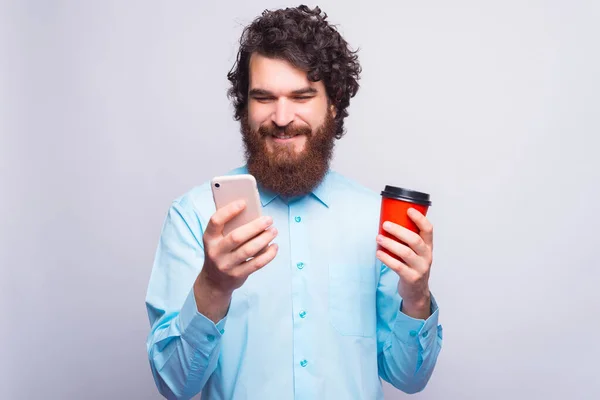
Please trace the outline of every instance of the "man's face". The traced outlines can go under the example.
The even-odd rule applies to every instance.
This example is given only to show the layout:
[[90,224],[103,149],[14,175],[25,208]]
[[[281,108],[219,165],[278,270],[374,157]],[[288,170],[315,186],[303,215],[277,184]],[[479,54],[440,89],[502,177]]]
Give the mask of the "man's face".
[[323,81],[313,82],[308,80],[306,72],[295,67],[286,61],[263,56],[255,53],[250,60],[247,114],[242,119],[242,130],[249,170],[265,187],[285,196],[294,196],[308,193],[320,182],[327,170],[331,159],[335,136],[335,109],[330,106]]
[[[300,131],[307,129],[314,133],[324,123],[328,107],[328,100],[323,82],[309,82],[306,72],[296,68],[284,60],[270,58],[254,53],[250,60],[249,76],[248,121],[251,131],[257,131],[260,127],[283,128],[290,126]],[[307,135],[299,134],[292,138],[278,137],[283,129],[278,129],[272,132],[275,136],[266,136],[265,141],[266,149],[272,154],[285,149],[299,155],[306,147]]]

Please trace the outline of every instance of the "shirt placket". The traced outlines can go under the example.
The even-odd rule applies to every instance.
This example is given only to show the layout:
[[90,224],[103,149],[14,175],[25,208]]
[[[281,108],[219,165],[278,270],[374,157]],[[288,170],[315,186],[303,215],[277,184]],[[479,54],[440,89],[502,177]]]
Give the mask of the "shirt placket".
[[293,342],[294,375],[295,399],[311,398],[310,388],[315,385],[310,376],[314,376],[316,366],[310,345],[310,327],[311,313],[307,296],[308,275],[311,267],[308,232],[308,222],[304,202],[300,201],[289,205],[289,214],[291,274],[292,278],[291,286],[292,292]]

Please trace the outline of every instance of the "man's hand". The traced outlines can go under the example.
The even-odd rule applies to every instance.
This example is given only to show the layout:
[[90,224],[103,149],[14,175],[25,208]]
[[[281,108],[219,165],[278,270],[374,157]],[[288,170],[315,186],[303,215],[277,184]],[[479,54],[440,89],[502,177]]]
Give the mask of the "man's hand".
[[226,315],[232,293],[244,283],[249,275],[263,267],[275,258],[278,248],[276,244],[268,244],[277,236],[277,230],[271,226],[273,222],[270,217],[262,217],[236,229],[224,237],[223,232],[224,225],[230,220],[242,212],[246,205],[242,200],[228,205],[217,211],[210,219],[203,237],[205,259],[203,267],[194,285],[194,293],[198,311],[216,323]]
[[419,235],[408,229],[388,221],[384,222],[383,229],[399,240],[398,241],[379,235],[376,242],[399,258],[397,259],[380,250],[377,251],[377,258],[400,276],[398,291],[403,300],[402,312],[414,318],[427,319],[431,313],[430,307],[431,297],[428,283],[432,261],[433,243],[433,226],[424,215],[411,207],[408,211],[408,215],[415,223],[420,231]]

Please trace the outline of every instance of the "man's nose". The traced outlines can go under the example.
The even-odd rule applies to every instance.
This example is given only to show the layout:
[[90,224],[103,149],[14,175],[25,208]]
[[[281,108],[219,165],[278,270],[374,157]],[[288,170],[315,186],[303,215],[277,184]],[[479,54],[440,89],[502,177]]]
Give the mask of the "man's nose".
[[271,118],[273,123],[279,127],[285,127],[291,123],[294,119],[293,106],[284,98],[282,98],[277,101],[275,110],[274,110]]

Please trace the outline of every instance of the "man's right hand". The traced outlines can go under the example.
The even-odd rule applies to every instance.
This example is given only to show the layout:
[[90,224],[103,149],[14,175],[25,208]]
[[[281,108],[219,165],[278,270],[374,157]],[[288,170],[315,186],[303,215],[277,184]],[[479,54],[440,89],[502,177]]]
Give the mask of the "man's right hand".
[[205,230],[203,238],[205,259],[203,267],[194,284],[194,293],[198,310],[202,314],[216,323],[226,315],[232,293],[244,283],[249,275],[266,265],[275,258],[278,248],[277,244],[268,244],[277,236],[277,230],[271,226],[273,222],[270,217],[261,217],[232,231],[227,235],[222,235],[225,224],[243,211],[245,204],[242,200],[230,204],[220,209],[211,217]]

